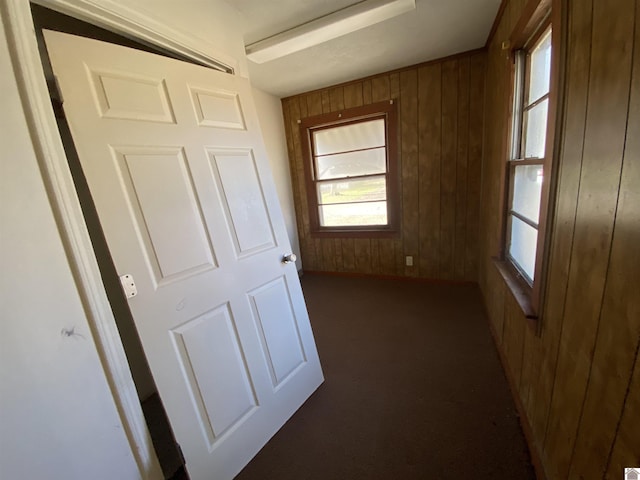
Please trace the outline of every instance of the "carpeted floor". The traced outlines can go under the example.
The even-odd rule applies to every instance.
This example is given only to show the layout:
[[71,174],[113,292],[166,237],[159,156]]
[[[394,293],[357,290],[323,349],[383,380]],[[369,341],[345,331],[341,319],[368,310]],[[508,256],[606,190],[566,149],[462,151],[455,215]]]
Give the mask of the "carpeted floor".
[[326,381],[240,474],[236,480],[418,479],[533,480],[535,476],[510,392],[488,329],[478,288],[473,285],[453,285],[305,274],[301,280]]

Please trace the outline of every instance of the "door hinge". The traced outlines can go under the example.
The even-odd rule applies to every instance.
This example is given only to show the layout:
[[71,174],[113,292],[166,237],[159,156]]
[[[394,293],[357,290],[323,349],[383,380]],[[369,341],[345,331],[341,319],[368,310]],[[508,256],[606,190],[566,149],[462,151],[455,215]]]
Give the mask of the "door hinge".
[[176,442],[175,445],[182,465],[186,465],[186,461],[180,445],[180,444]]
[[54,112],[57,119],[62,119],[66,118],[64,113],[62,93],[58,81],[58,77],[54,75],[52,85],[48,88],[50,88],[50,97]]
[[119,277],[122,288],[126,298],[128,299],[137,295],[137,288],[134,281],[132,275],[128,274],[124,274]]
[[61,105],[64,103],[64,98],[60,86],[59,82],[58,77],[54,75],[54,87],[57,95],[57,99]]

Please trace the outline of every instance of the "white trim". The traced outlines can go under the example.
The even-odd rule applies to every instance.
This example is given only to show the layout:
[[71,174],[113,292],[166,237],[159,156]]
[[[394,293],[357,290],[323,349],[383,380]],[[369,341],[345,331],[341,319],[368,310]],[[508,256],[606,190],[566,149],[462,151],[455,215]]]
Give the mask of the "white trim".
[[157,46],[176,53],[212,68],[232,74],[238,71],[238,61],[223,52],[208,49],[209,54],[196,49],[185,35],[154,19],[120,3],[109,0],[31,0],[35,3],[103,28],[143,43]]
[[[25,115],[36,155],[50,202],[85,311],[103,368],[128,440],[142,479],[156,480],[164,478],[149,434],[121,340],[106,294],[75,188],[50,101],[36,39],[28,0],[1,0],[0,11],[6,30],[7,41]],[[130,32],[134,31],[133,26],[129,25]],[[77,4],[88,2],[78,0]],[[165,44],[170,45],[171,41],[167,40]],[[90,14],[86,19],[92,21]]]

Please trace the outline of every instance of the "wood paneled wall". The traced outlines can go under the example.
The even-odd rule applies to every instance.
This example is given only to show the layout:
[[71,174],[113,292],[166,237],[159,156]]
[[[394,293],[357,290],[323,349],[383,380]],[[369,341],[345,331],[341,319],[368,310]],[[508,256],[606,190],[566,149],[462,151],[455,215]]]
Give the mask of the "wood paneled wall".
[[532,432],[532,446],[538,450],[548,479],[622,479],[624,466],[640,466],[640,297],[638,283],[640,276],[640,0],[594,0],[564,1],[567,23],[566,88],[559,142],[557,199],[553,211],[547,290],[540,337],[529,329],[518,306],[490,259],[499,252],[500,187],[503,181],[508,111],[510,65],[500,46],[508,37],[524,6],[525,0],[508,0],[488,51],[480,242],[480,280],[496,341]]
[[[317,271],[351,272],[419,277],[438,279],[477,280],[480,184],[484,90],[485,52],[479,51],[425,64],[283,99],[283,106],[295,203],[304,270]],[[340,239],[311,237],[298,119],[390,99],[394,99],[398,104],[401,175],[401,230],[395,238],[376,238]],[[413,255],[414,267],[405,266],[406,255]]]

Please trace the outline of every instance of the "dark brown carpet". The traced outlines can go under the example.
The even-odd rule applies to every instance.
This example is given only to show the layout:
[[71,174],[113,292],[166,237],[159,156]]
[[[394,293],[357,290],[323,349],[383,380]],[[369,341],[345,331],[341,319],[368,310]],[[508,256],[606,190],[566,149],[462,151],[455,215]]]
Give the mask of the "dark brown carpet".
[[510,479],[526,480],[535,478],[509,389],[488,329],[478,288],[473,285],[451,285],[305,274],[301,279],[326,381],[240,474],[237,480],[388,479]]

